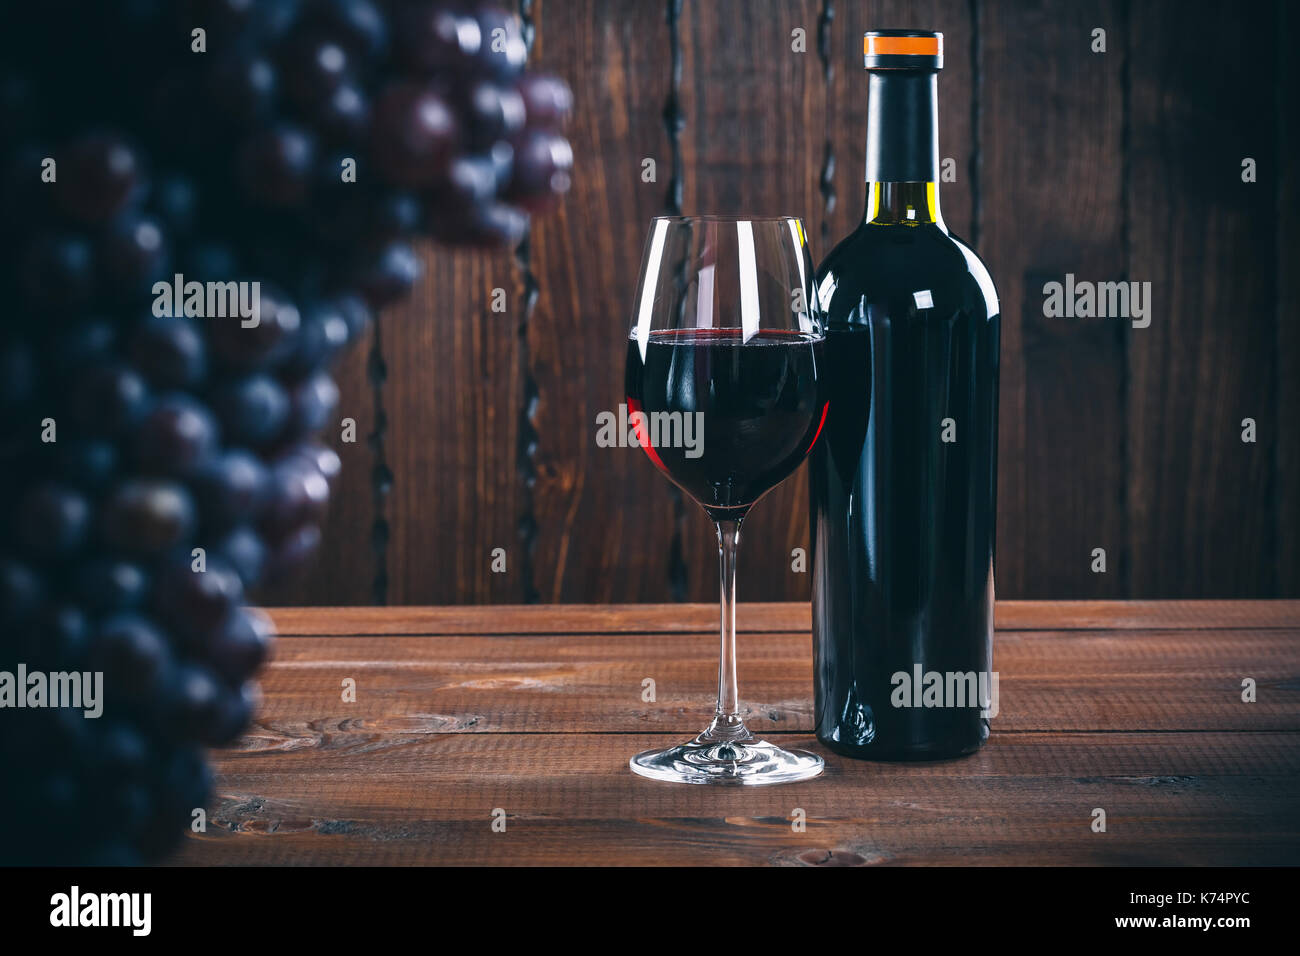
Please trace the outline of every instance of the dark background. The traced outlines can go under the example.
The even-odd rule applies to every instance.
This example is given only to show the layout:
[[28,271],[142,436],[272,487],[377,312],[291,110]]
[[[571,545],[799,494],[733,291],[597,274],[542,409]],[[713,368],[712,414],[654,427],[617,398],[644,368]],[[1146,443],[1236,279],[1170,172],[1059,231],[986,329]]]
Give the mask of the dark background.
[[[957,182],[942,185],[942,211],[951,230],[972,241],[991,269],[1003,303],[997,584],[999,598],[1300,597],[1300,328],[1297,130],[1300,90],[1294,45],[1300,20],[1291,3],[1187,0],[784,2],[777,0],[684,0],[675,44],[664,1],[545,0],[531,4],[538,34],[532,62],[567,79],[575,91],[575,186],[562,210],[536,223],[529,253],[539,298],[526,313],[526,269],[512,257],[425,250],[426,275],[411,303],[385,316],[376,350],[353,353],[341,375],[341,414],[357,419],[358,443],[338,445],[345,467],[319,559],[311,574],[265,599],[306,604],[668,601],[717,599],[714,532],[695,505],[675,503],[668,483],[636,449],[598,449],[594,417],[622,401],[624,348],[647,220],[665,210],[674,158],[665,120],[675,46],[681,62],[680,170],[685,213],[800,214],[821,256],[862,213],[866,82],[860,59],[863,30],[893,26],[944,32],[946,65],[940,76],[940,156],[956,159]],[[807,546],[806,484],[801,471],[760,503],[746,523],[739,570],[742,600],[808,599],[808,574],[791,571],[790,549]],[[1044,319],[1042,284],[1072,271],[1079,279],[1151,281],[1152,325],[1138,330],[1122,319]],[[506,549],[507,573],[490,572],[492,549]],[[1244,417],[1257,421],[1257,443],[1240,441]],[[491,312],[493,288],[506,289],[507,313]],[[1089,570],[1095,547],[1106,549],[1107,573]],[[1241,182],[1244,157],[1257,160],[1257,182]],[[640,181],[645,157],[656,159],[657,183]],[[826,59],[819,55],[819,25],[829,7]],[[806,31],[807,53],[791,52],[793,29]],[[1106,53],[1090,51],[1096,27],[1106,30]],[[835,170],[820,186],[828,146]]]

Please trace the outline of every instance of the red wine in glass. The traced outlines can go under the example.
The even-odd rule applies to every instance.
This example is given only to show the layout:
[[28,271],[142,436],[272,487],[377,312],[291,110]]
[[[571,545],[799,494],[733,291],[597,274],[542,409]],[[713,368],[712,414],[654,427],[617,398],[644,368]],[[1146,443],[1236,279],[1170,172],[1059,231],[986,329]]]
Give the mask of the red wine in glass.
[[635,337],[629,340],[626,369],[627,409],[639,442],[657,467],[705,509],[713,521],[743,516],[755,501],[789,475],[805,459],[823,425],[827,409],[820,383],[824,341],[820,334],[791,330],[758,329],[746,339],[740,327],[650,331],[644,351]]

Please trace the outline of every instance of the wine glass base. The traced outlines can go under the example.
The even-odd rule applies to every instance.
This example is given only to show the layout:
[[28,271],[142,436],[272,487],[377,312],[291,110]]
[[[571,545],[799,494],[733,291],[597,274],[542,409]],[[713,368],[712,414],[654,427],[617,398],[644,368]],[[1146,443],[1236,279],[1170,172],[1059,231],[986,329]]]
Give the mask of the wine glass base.
[[760,739],[751,738],[741,741],[712,741],[698,739],[666,749],[644,751],[632,757],[629,762],[632,771],[647,778],[670,782],[698,784],[765,785],[793,782],[815,777],[824,770],[824,762],[819,755],[799,750],[786,750]]

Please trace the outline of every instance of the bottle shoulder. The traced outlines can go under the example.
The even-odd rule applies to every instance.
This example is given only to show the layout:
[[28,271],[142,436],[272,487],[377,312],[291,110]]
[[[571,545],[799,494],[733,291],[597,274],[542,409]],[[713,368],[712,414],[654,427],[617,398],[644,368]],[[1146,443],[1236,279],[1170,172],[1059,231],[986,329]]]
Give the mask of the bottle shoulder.
[[915,226],[863,224],[833,248],[816,270],[816,286],[820,307],[830,323],[862,321],[867,305],[883,309],[890,314],[934,309],[934,314],[949,315],[956,311],[983,312],[988,319],[1000,315],[1000,303],[988,268],[968,244],[934,223]]

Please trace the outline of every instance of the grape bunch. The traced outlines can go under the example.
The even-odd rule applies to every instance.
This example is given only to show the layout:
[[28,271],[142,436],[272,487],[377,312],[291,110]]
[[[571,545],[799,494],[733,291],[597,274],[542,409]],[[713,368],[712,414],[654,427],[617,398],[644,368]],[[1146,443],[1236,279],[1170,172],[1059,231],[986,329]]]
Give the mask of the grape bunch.
[[[524,239],[530,216],[552,208],[569,188],[573,154],[563,134],[573,99],[563,80],[524,71],[529,48],[520,18],[488,3],[414,0],[26,0],[7,12],[0,48],[0,279],[0,604],[0,862],[134,863],[168,853],[211,794],[204,749],[229,744],[246,729],[258,705],[257,670],[272,651],[270,619],[245,603],[260,587],[301,569],[316,549],[340,459],[321,438],[340,425],[332,363],[363,336],[380,311],[409,293],[420,273],[415,240],[507,249]],[[102,674],[101,716],[89,720],[86,707],[39,704],[18,674]]]

